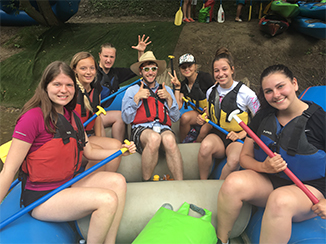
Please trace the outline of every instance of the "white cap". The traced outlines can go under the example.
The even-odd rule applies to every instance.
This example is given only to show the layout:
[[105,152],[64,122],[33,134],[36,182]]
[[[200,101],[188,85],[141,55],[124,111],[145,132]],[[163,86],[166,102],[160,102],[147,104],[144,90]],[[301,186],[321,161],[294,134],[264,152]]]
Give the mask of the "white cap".
[[196,63],[195,59],[193,55],[189,53],[188,53],[186,54],[185,54],[181,56],[180,55],[179,62],[179,66],[185,63]]

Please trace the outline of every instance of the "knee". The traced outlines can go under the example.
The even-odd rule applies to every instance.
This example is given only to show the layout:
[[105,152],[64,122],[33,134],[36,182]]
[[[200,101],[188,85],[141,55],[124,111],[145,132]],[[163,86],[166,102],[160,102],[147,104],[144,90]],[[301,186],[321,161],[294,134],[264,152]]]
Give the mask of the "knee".
[[185,113],[181,116],[180,121],[180,126],[185,125],[189,123],[190,117],[186,114],[188,113]]
[[161,135],[157,133],[151,133],[149,137],[148,141],[146,145],[146,147],[151,149],[152,150],[156,150],[160,147],[161,141]]
[[106,213],[110,214],[114,214],[117,210],[118,206],[118,202],[119,202],[117,194],[114,191],[110,190],[107,190],[103,191],[99,194],[97,194],[96,199],[92,199],[92,201],[95,201],[100,204],[98,208],[101,209],[105,210]]
[[207,140],[203,140],[201,143],[199,151],[199,155],[202,157],[211,156],[213,152],[213,145],[208,141]]
[[240,168],[239,161],[239,156],[237,155],[228,155],[227,158],[227,163],[228,167],[235,170]]
[[297,204],[297,201],[293,198],[292,197],[291,193],[289,193],[285,192],[280,189],[276,189],[270,194],[266,205],[266,209],[265,212],[273,216],[283,216],[285,212],[286,213],[290,213],[292,208]]
[[162,143],[163,143],[165,149],[168,150],[175,150],[177,149],[177,145],[175,137],[173,133],[171,133],[169,134],[164,136]]
[[230,174],[228,176],[223,183],[220,190],[220,194],[226,196],[237,196],[239,192],[243,192],[245,189],[242,188],[246,186],[246,182],[244,178],[242,177],[241,172],[236,171],[238,172],[233,172]]

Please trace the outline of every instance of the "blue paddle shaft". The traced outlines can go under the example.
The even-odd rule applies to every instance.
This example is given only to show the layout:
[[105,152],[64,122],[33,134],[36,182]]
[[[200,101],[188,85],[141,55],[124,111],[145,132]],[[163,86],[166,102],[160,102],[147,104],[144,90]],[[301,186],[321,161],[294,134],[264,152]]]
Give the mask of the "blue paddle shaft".
[[[226,135],[230,134],[229,133],[229,132],[217,125],[210,120],[208,120],[208,123],[217,129],[222,132]],[[196,106],[194,103],[188,100],[185,102],[187,102],[193,106],[197,108]],[[239,142],[243,144],[243,141],[239,139],[235,140],[238,142]],[[202,111],[204,110],[200,107],[198,107],[199,110]]]
[[0,223],[0,230],[6,226],[26,213],[32,210],[36,207],[43,203],[54,195],[70,186],[86,176],[93,172],[107,163],[121,155],[122,155],[122,152],[123,151],[119,150],[113,154],[82,173],[78,175],[69,181],[57,188],[52,191],[36,201],[24,208],[19,211],[10,217]]

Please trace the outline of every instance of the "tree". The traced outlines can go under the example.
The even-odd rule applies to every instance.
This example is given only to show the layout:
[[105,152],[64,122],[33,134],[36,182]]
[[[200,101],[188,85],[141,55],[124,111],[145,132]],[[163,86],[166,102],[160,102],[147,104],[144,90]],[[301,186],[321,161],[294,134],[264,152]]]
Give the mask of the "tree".
[[57,18],[57,17],[53,12],[50,4],[48,0],[33,0],[37,3],[38,10],[33,7],[29,0],[20,0],[20,9],[24,11],[32,18],[42,25],[47,26],[58,26],[64,23]]

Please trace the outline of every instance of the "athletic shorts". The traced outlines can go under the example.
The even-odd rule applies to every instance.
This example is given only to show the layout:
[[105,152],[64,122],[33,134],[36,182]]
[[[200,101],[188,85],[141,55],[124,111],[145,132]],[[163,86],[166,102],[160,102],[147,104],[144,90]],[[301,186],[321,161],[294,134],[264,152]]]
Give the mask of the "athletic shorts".
[[[26,207],[39,199],[47,194],[53,190],[41,191],[37,191],[29,190],[25,189],[22,196],[23,204]],[[32,213],[32,209],[29,213],[30,214]]]
[[226,139],[226,137],[227,135],[220,131],[215,128],[212,128],[210,132],[208,133],[210,134],[214,134],[220,137],[223,142],[223,143],[225,147],[226,149],[227,147],[227,146],[233,142],[232,140],[228,139]]
[[[135,144],[137,149],[135,150],[139,153],[142,154],[143,150],[143,148],[140,140],[140,136],[142,132],[146,129],[148,129],[152,130],[152,129],[148,127],[139,126],[132,129],[131,130],[131,139]],[[174,132],[170,129],[166,128],[162,128],[160,134],[165,131],[170,130],[173,134]]]
[[[266,174],[267,176],[270,180],[274,188],[275,189],[284,186],[291,185],[295,184],[290,180],[286,180],[288,179],[281,178],[276,175],[270,174]],[[325,179],[324,178],[320,179],[302,182],[305,184],[313,187],[320,191],[326,199],[326,190]]]
[[236,3],[236,5],[241,4],[245,5],[246,1],[247,0],[237,0]]

